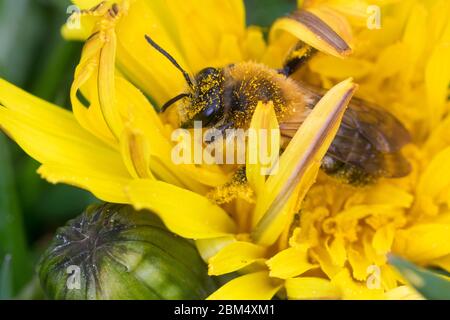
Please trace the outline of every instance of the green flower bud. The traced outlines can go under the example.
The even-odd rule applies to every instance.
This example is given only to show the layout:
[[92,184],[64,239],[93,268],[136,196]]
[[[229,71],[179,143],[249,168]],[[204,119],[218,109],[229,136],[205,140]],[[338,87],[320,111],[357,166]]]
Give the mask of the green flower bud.
[[54,240],[41,259],[38,270],[42,287],[50,299],[203,299],[216,289],[215,283],[207,274],[207,268],[192,243],[169,232],[157,217],[149,212],[136,212],[131,206],[108,204],[90,207],[80,216],[58,230]]

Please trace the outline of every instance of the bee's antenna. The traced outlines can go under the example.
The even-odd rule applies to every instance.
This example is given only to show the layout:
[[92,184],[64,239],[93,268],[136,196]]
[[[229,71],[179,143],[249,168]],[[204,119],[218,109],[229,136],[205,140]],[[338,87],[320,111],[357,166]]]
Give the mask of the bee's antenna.
[[161,107],[160,112],[164,112],[168,107],[180,100],[186,97],[190,96],[190,94],[184,93],[183,93],[176,96],[168,101]]
[[177,69],[181,71],[186,81],[191,88],[195,87],[194,86],[192,81],[189,75],[178,63],[173,57],[156,43],[147,35],[145,35],[145,38],[149,44],[168,59]]

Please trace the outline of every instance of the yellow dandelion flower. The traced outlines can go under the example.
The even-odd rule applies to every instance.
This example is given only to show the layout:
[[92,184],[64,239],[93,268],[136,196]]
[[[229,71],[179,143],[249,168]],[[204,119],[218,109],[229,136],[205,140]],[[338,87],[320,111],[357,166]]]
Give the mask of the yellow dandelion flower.
[[[270,29],[268,42],[259,28],[245,26],[245,9],[242,0],[218,1],[158,1],[128,0],[114,1],[82,0],[73,2],[83,9],[79,15],[80,27],[63,26],[62,33],[67,39],[83,39],[85,43],[71,89],[72,114],[34,97],[0,79],[0,126],[31,156],[40,162],[39,174],[50,182],[71,184],[88,190],[104,201],[129,204],[156,212],[170,229],[182,236],[196,240],[199,251],[208,263],[211,276],[238,271],[240,275],[215,292],[209,299],[270,299],[277,294],[293,299],[330,298],[413,298],[415,294],[387,262],[388,253],[394,252],[424,266],[437,266],[450,272],[450,158],[448,85],[450,81],[450,5],[445,1],[375,1],[377,8],[364,1],[344,0],[305,1],[303,10],[291,16],[278,19]],[[272,84],[281,76],[266,67],[281,69],[289,51],[295,62],[312,51],[318,50],[305,67],[293,76],[330,91],[315,100],[315,106],[289,136],[290,143],[284,146],[281,131],[272,138],[282,143],[283,151],[276,163],[279,172],[260,174],[266,163],[250,160],[252,152],[259,154],[264,147],[257,139],[248,141],[244,179],[241,166],[202,163],[176,164],[171,157],[175,143],[170,135],[180,126],[180,115],[171,108],[162,114],[155,111],[186,89],[186,82],[198,81],[191,77],[207,66],[218,68],[241,62],[245,67],[233,71],[245,76],[251,66],[264,64]],[[333,141],[356,86],[349,77],[359,84],[358,96],[383,107],[399,118],[412,134],[412,142],[403,152],[412,166],[412,173],[401,179],[382,178],[365,187],[347,185],[318,171],[322,160]],[[250,118],[245,114],[234,120],[249,118],[249,129],[278,130],[285,101],[273,95],[271,101],[253,101]],[[293,96],[293,80],[281,90]],[[381,27],[372,15],[381,13]],[[186,112],[182,101],[177,102],[179,109]],[[296,47],[299,39],[309,46]]]

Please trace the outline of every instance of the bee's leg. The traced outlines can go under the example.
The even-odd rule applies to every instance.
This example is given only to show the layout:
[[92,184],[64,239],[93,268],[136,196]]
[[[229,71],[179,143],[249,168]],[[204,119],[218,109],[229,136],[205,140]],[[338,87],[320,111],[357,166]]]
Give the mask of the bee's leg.
[[[212,127],[217,131],[215,132],[220,132],[221,137],[226,138],[227,138],[226,134],[227,134],[226,130],[234,127],[234,122],[230,121],[216,127]],[[214,142],[216,137],[214,136],[213,135],[210,139],[206,139],[205,143],[208,144]]]
[[290,51],[284,63],[283,68],[279,72],[287,77],[291,75],[296,71],[302,67],[317,51],[317,50],[305,43],[300,40]]

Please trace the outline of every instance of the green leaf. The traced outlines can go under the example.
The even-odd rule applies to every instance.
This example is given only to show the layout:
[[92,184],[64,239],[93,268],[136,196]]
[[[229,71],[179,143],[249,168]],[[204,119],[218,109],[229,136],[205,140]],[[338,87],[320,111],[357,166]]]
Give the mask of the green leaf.
[[45,14],[40,6],[33,0],[0,0],[0,76],[14,83],[22,86],[26,84],[29,72],[33,69],[35,64],[34,58],[39,51],[38,47],[43,35],[46,23]]
[[401,258],[392,255],[389,260],[412,286],[427,299],[436,300],[446,300],[450,299],[450,281],[440,275],[419,267]]
[[274,20],[291,12],[296,9],[297,5],[297,0],[245,0],[247,20],[247,24],[268,27],[272,24]]
[[32,273],[31,263],[28,254],[23,225],[21,212],[19,208],[16,192],[13,170],[9,149],[9,143],[3,133],[0,133],[0,226],[0,257],[9,255],[11,260],[11,269],[13,288],[13,292],[17,292],[31,277]]
[[0,262],[0,300],[2,300],[11,299],[13,295],[13,288],[11,270],[11,257],[10,255],[6,255]]
[[24,287],[14,298],[16,300],[43,300],[45,299],[45,295],[41,287],[39,279],[37,275],[27,284]]
[[61,101],[55,101],[55,99],[61,90],[64,97],[69,96],[69,89],[72,78],[71,73],[68,73],[67,70],[74,70],[79,54],[81,51],[81,44],[74,42],[67,42],[62,39],[54,44],[54,47],[47,60],[43,69],[39,73],[36,79],[33,83],[31,91],[34,94],[45,100],[65,103],[66,101],[59,99]]

